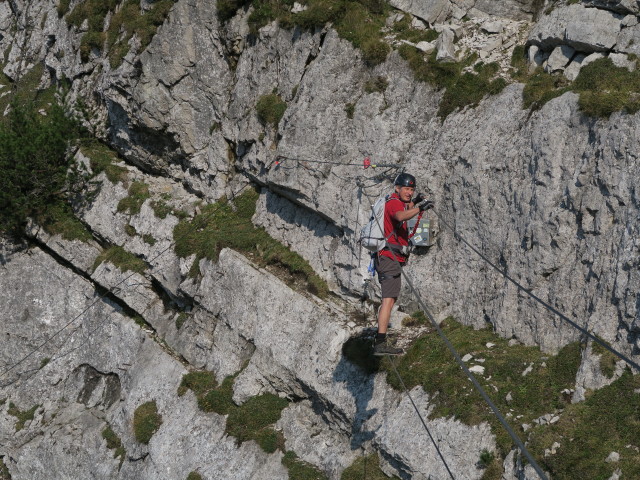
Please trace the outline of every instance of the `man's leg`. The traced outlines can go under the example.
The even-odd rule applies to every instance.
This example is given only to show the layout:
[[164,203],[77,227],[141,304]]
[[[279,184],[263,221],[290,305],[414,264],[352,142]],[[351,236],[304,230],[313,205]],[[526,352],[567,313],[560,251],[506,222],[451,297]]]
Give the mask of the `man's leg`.
[[378,328],[374,344],[374,355],[399,355],[403,353],[402,349],[397,348],[390,346],[387,342],[387,331],[390,319],[392,309],[397,299],[400,289],[401,282],[400,275],[400,267],[398,263],[386,257],[379,257],[379,261],[376,267],[379,273],[382,295],[382,302],[378,312]]
[[379,309],[378,314],[378,334],[386,334],[389,322],[392,309],[397,299],[398,298],[382,298],[382,302]]

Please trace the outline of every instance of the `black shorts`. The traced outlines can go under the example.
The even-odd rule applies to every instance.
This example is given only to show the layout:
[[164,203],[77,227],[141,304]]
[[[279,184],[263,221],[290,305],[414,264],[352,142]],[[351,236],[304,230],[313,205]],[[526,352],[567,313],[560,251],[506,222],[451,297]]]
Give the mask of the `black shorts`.
[[378,277],[381,287],[382,298],[396,298],[399,296],[401,285],[401,269],[403,264],[386,256],[376,255],[375,260],[375,268],[378,273]]

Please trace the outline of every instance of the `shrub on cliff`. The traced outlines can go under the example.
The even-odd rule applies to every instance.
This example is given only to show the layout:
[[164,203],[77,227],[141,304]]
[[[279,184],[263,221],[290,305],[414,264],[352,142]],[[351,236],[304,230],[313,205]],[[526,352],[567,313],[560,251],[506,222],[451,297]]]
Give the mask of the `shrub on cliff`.
[[71,162],[69,146],[80,134],[80,129],[76,121],[65,113],[64,109],[58,105],[53,105],[46,114],[41,114],[33,104],[22,104],[15,102],[6,118],[0,124],[0,211],[0,232],[19,235],[23,229],[28,216],[46,216],[49,207],[65,199],[68,185],[68,172]]

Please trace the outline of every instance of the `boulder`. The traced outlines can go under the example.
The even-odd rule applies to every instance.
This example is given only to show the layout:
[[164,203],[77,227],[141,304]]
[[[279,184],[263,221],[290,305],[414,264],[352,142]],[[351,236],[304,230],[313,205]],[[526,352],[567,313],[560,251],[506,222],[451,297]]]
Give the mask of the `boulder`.
[[617,35],[621,28],[621,21],[623,17],[621,15],[602,10],[594,9],[575,9],[576,13],[580,12],[580,15],[570,18],[566,28],[565,38],[568,44],[581,51],[606,51],[612,49],[617,41]]
[[582,3],[586,6],[595,7],[620,13],[625,13],[636,14],[640,13],[640,6],[636,0],[583,0]]
[[626,28],[622,29],[617,38],[617,42],[615,50],[619,53],[623,53],[639,55],[640,53],[640,24],[632,25],[631,24]]
[[575,49],[567,45],[560,45],[553,50],[547,61],[545,70],[550,73],[563,70],[568,65],[572,58],[575,53]]
[[390,0],[390,4],[394,7],[420,18],[431,24],[444,21],[448,18],[451,6],[449,0]]
[[436,47],[433,42],[420,41],[422,42],[419,42],[414,46],[427,54],[433,53],[431,52],[435,51]]
[[429,26],[422,20],[420,18],[414,17],[411,22],[411,27],[418,30],[426,30]]
[[477,0],[474,8],[489,15],[504,18],[516,20],[532,20],[536,10],[536,4],[535,0],[504,0],[500,1],[492,0]]
[[481,29],[487,33],[492,34],[498,34],[503,32],[504,28],[504,24],[500,21],[489,21],[491,22],[487,22],[482,25]]
[[294,4],[291,11],[293,13],[299,13],[304,11],[307,10],[308,7],[297,2],[294,2]]
[[584,60],[587,58],[585,54],[576,54],[570,64],[564,69],[563,73],[566,78],[571,81],[574,81],[577,77],[583,65]]
[[527,43],[540,45],[544,50],[550,50],[561,44],[567,44],[579,51],[585,52],[608,51],[616,45],[621,28],[622,15],[610,11],[595,9],[587,9],[580,5],[574,4],[566,7],[554,9],[550,14],[542,17],[532,30]]
[[455,36],[453,31],[450,29],[444,29],[439,37],[437,41],[437,53],[436,60],[440,62],[454,62],[457,60],[455,52],[454,39]]
[[534,70],[545,62],[544,53],[537,45],[531,45],[528,50],[528,59],[530,67],[530,70]]
[[619,53],[611,53],[609,56],[615,66],[622,68],[626,68],[630,71],[635,70],[637,62],[636,60],[630,60],[627,54]]

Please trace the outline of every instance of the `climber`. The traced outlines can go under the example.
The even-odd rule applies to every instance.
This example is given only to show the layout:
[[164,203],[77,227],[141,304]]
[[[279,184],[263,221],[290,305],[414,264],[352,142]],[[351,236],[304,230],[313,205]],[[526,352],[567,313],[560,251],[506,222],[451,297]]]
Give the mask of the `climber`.
[[401,282],[401,269],[407,262],[409,255],[409,234],[406,222],[420,213],[434,206],[433,202],[425,199],[423,195],[419,194],[412,200],[416,185],[416,180],[414,176],[407,173],[401,173],[394,181],[395,192],[386,201],[384,213],[384,235],[386,239],[386,246],[374,254],[375,267],[381,287],[382,302],[378,312],[378,327],[374,345],[374,356],[403,354],[403,349],[394,347],[387,342],[387,330],[392,309],[400,292]]

